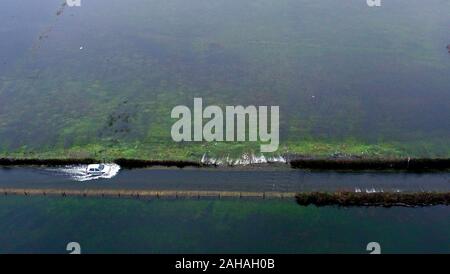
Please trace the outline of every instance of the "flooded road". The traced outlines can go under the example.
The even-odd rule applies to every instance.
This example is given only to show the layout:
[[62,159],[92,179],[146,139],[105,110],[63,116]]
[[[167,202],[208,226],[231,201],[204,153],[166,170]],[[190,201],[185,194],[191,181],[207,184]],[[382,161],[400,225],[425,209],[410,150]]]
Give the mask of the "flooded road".
[[102,189],[157,190],[240,191],[259,191],[290,192],[313,191],[352,191],[373,192],[383,191],[387,192],[420,191],[450,191],[450,174],[445,172],[439,173],[405,173],[383,172],[322,172],[302,170],[296,170],[285,167],[232,169],[228,168],[187,168],[183,169],[167,168],[132,169],[133,170],[122,169],[109,178],[83,177],[84,166],[69,166],[58,168],[17,167],[0,169],[0,188],[19,188],[48,189],[52,188],[65,189]]

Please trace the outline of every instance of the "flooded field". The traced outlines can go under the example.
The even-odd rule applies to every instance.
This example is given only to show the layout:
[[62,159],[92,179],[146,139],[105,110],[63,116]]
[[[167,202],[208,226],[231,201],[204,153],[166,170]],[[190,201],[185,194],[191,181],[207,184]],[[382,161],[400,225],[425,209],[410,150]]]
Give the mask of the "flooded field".
[[450,115],[450,57],[446,47],[450,42],[450,3],[446,1],[386,1],[381,8],[371,8],[362,0],[334,1],[281,0],[276,2],[261,0],[170,1],[112,0],[84,1],[81,7],[62,7],[62,0],[28,1],[4,0],[0,12],[0,139],[0,155],[15,157],[93,157],[98,159],[124,157],[144,159],[200,159],[205,152],[214,157],[239,156],[245,152],[258,152],[260,145],[252,143],[174,143],[170,136],[170,128],[174,121],[169,114],[175,105],[192,105],[193,97],[202,97],[207,105],[280,105],[280,153],[295,153],[315,156],[352,155],[371,157],[395,156],[449,157]]

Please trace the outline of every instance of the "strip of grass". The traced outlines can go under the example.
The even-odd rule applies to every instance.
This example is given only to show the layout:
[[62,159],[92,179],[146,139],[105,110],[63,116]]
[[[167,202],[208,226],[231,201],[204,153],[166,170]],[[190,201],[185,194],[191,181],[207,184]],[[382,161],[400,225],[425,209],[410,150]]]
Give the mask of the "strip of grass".
[[[83,159],[88,158],[105,161],[120,158],[147,160],[165,160],[198,161],[205,153],[211,157],[223,158],[227,157],[240,158],[244,153],[260,155],[258,143],[243,142],[237,143],[218,142],[214,143],[199,142],[183,143],[164,142],[158,143],[137,143],[99,144],[88,144],[66,148],[30,149],[24,147],[18,150],[9,152],[5,151],[0,152],[0,158],[29,159]],[[426,144],[397,144],[393,143],[373,144],[365,144],[352,141],[344,142],[334,142],[307,141],[282,144],[276,153],[265,153],[266,156],[291,155],[314,158],[351,157],[356,157],[364,159],[381,158],[404,158],[408,157],[415,158],[450,158],[450,151],[442,151],[442,148],[427,147]]]

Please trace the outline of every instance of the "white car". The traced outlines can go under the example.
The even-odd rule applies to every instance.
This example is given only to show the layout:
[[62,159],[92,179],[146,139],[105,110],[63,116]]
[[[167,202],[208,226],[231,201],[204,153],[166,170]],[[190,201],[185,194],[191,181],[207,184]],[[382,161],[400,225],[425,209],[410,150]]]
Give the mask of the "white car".
[[103,164],[90,164],[86,169],[86,174],[88,175],[99,176],[110,172],[110,167]]

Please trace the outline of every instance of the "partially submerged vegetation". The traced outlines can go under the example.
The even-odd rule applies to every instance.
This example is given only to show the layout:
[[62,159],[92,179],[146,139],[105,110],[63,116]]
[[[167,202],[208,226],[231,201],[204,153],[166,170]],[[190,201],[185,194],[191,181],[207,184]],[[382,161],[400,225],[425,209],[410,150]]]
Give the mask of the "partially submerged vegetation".
[[[90,159],[111,161],[120,158],[147,160],[198,161],[205,153],[214,158],[238,157],[244,153],[258,154],[260,143],[174,143],[170,136],[170,130],[175,120],[170,116],[173,106],[191,104],[194,97],[202,97],[208,105],[276,105],[280,107],[280,148],[275,155],[294,154],[304,157],[323,158],[338,156],[372,158],[441,157],[450,159],[449,124],[449,58],[442,58],[442,40],[435,29],[446,16],[431,12],[423,15],[431,24],[422,24],[396,6],[389,15],[366,16],[367,8],[361,6],[345,7],[349,15],[344,18],[335,14],[340,4],[303,6],[295,17],[279,17],[280,10],[290,10],[293,0],[274,5],[258,4],[259,12],[249,14],[245,8],[236,11],[235,5],[212,5],[204,15],[211,15],[216,11],[228,16],[216,16],[205,30],[204,17],[198,15],[196,4],[177,11],[164,4],[155,8],[143,3],[131,11],[126,11],[118,5],[110,8],[122,14],[113,20],[107,13],[84,18],[94,29],[81,32],[77,29],[54,33],[57,20],[44,14],[23,21],[21,28],[36,31],[18,32],[15,25],[3,24],[6,32],[17,33],[15,40],[6,41],[7,59],[0,63],[0,158],[29,159]],[[376,41],[364,38],[374,23],[385,31],[376,35]],[[37,39],[34,47],[22,46],[17,48],[18,41],[30,41]],[[321,22],[312,10],[329,15],[327,22]],[[123,32],[110,31],[111,22],[125,27]],[[57,15],[65,16],[64,7],[58,6]],[[318,25],[324,26],[319,32],[309,32]],[[444,10],[441,2],[438,7],[431,5],[429,9]],[[417,40],[418,33],[431,39]],[[77,45],[82,41],[90,41],[89,46]],[[417,84],[411,84],[411,74],[415,77]],[[421,12],[420,6],[413,6],[414,11]],[[234,22],[235,28],[229,29],[229,22]],[[350,25],[355,31],[347,32]]]
[[380,206],[384,207],[401,206],[421,206],[444,205],[450,205],[450,192],[430,192],[408,193],[401,193],[379,192],[375,193],[339,192],[332,193],[328,192],[311,192],[309,193],[298,193],[295,197],[298,204],[304,206],[312,205],[321,206],[339,205],[340,206]]
[[[9,159],[21,159],[49,161],[46,159],[55,159],[81,163],[86,159],[111,162],[117,159],[130,159],[146,161],[176,161],[199,162],[205,154],[210,158],[223,159],[238,159],[245,154],[260,156],[259,149],[259,142],[202,142],[178,143],[163,138],[158,142],[111,143],[107,142],[100,144],[95,143],[61,148],[59,146],[51,147],[34,148],[25,146],[15,150],[6,150],[0,146],[0,158]],[[332,142],[308,141],[282,143],[279,150],[274,153],[263,153],[266,158],[283,156],[289,159],[301,159],[308,162],[312,165],[318,165],[310,159],[327,159],[334,161],[345,159],[349,159],[360,162],[371,161],[376,158],[378,162],[395,160],[404,161],[409,157],[414,159],[425,158],[439,158],[450,159],[450,151],[446,151],[447,146],[443,145],[440,149],[432,147],[426,148],[420,144],[409,145],[395,144],[365,144],[352,141]],[[322,163],[328,165],[327,161]]]

